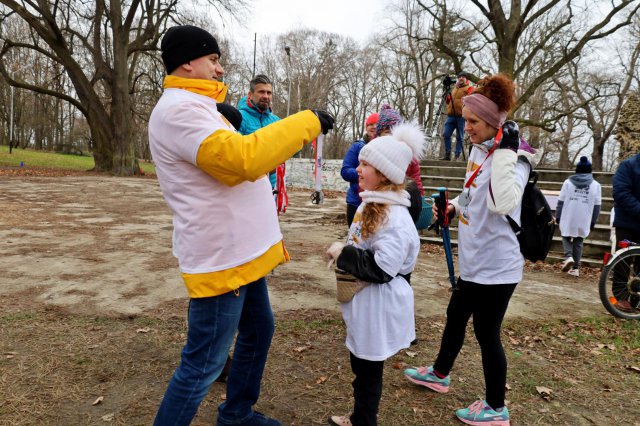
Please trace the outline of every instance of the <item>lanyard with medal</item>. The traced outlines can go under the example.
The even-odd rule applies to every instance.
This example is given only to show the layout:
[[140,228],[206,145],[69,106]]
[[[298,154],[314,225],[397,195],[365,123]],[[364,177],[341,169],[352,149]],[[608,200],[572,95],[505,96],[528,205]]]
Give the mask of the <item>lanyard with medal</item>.
[[479,173],[482,167],[486,161],[493,153],[498,146],[500,141],[502,137],[502,129],[499,129],[494,140],[494,144],[483,161],[470,177],[464,185],[462,193],[458,197],[458,203],[460,207],[466,208],[470,204],[471,200],[470,190],[471,186],[475,180]]

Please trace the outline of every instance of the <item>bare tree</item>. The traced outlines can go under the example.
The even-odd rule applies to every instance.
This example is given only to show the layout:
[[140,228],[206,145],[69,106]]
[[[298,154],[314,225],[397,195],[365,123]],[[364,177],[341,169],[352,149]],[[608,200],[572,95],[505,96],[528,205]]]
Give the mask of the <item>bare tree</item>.
[[[141,57],[154,52],[164,29],[178,13],[178,0],[118,2],[66,0],[54,2],[23,0],[0,0],[0,25],[17,15],[28,24],[34,35],[33,40],[19,40],[0,34],[4,42],[0,55],[0,72],[11,85],[65,100],[75,106],[85,117],[90,129],[96,170],[120,174],[134,174],[139,172],[132,119],[132,94],[140,74],[145,72],[139,69]],[[29,50],[46,57],[63,67],[73,85],[74,93],[66,93],[38,84],[31,84],[13,79],[10,71],[5,67],[4,58],[15,50]],[[232,13],[245,5],[244,1],[211,0],[210,3]]]
[[[449,23],[449,10],[445,2],[436,0],[429,4],[420,0],[415,1],[437,21],[439,30],[436,45],[441,52],[450,57],[456,68],[468,54],[481,69],[484,62],[476,58],[480,56],[486,58],[488,54],[496,59],[497,66],[490,69],[509,75],[520,83],[521,87],[514,113],[532,97],[538,87],[551,78],[566,65],[578,57],[589,43],[610,36],[620,29],[630,24],[640,8],[640,3],[635,0],[606,1],[592,1],[581,10],[578,0],[512,0],[508,2],[489,0],[486,6],[479,0],[470,0],[484,20],[477,19],[469,9],[464,16],[468,23],[479,35],[478,48],[468,52],[460,50],[445,37],[445,29]],[[538,72],[523,86],[518,77],[537,61]],[[524,47],[522,42],[527,37],[531,41]],[[530,125],[539,125],[532,121]]]
[[[633,76],[632,72],[622,73],[612,73],[608,76],[590,75],[579,77],[577,61],[569,68],[573,79],[573,92],[582,105],[581,109],[584,114],[583,120],[591,131],[593,148],[592,155],[592,162],[594,170],[602,170],[605,145],[614,132],[619,115],[632,83]],[[624,59],[628,70],[635,69],[640,53],[640,41],[631,53],[630,57]],[[594,100],[587,103],[586,99],[591,95]]]

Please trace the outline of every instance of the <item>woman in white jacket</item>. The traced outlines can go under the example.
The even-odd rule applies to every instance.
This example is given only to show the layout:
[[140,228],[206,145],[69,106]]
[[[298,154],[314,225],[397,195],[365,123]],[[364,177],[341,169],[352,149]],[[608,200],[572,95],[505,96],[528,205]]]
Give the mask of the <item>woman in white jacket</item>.
[[468,321],[473,315],[474,333],[481,348],[487,399],[477,401],[467,408],[456,410],[456,416],[465,423],[475,425],[487,424],[504,426],[509,425],[509,414],[504,402],[507,366],[506,359],[500,338],[501,325],[510,299],[518,282],[522,279],[524,261],[516,236],[504,215],[509,215],[519,223],[522,196],[529,172],[529,164],[517,160],[520,154],[532,160],[533,150],[519,138],[517,125],[513,122],[505,122],[508,112],[515,103],[513,82],[505,76],[499,74],[485,79],[474,93],[463,98],[463,117],[466,121],[465,133],[469,135],[472,147],[468,162],[464,188],[461,194],[450,202],[446,214],[458,216],[458,245],[460,274],[447,309],[447,320],[438,356],[433,366],[405,370],[405,375],[410,381],[441,393],[447,392],[450,384],[449,373],[462,346]]

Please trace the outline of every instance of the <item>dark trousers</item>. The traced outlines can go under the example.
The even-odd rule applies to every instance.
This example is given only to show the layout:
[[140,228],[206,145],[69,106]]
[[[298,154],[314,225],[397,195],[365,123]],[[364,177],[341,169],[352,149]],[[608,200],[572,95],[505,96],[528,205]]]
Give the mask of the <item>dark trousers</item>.
[[473,314],[473,320],[474,332],[481,349],[486,391],[486,401],[494,409],[500,408],[504,406],[507,365],[507,361],[500,338],[501,326],[509,301],[515,289],[516,284],[483,285],[458,279],[458,289],[453,292],[447,310],[447,319],[438,356],[433,368],[442,375],[448,375],[463,345],[467,323]]
[[346,212],[347,218],[348,227],[349,229],[353,221],[355,214],[357,210],[358,206],[350,204],[347,204],[347,210]]
[[384,361],[372,361],[361,359],[350,353],[351,368],[356,378],[352,381],[354,400],[354,409],[350,419],[354,426],[373,426],[377,425],[377,415],[382,392]]

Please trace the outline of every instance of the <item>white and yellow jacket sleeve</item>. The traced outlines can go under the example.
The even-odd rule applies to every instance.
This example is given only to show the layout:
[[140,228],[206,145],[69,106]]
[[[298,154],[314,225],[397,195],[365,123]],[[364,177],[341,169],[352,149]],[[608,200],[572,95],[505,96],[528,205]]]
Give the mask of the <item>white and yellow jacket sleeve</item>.
[[290,259],[284,247],[270,184],[265,174],[287,159],[318,135],[321,129],[319,121],[312,111],[304,111],[266,127],[251,135],[243,136],[237,133],[216,109],[216,100],[220,101],[226,89],[216,82],[168,77],[165,81],[165,91],[152,113],[149,122],[149,141],[158,179],[163,195],[173,214],[173,252],[178,259],[183,278],[190,296],[195,298],[221,295],[262,278],[278,265]]

